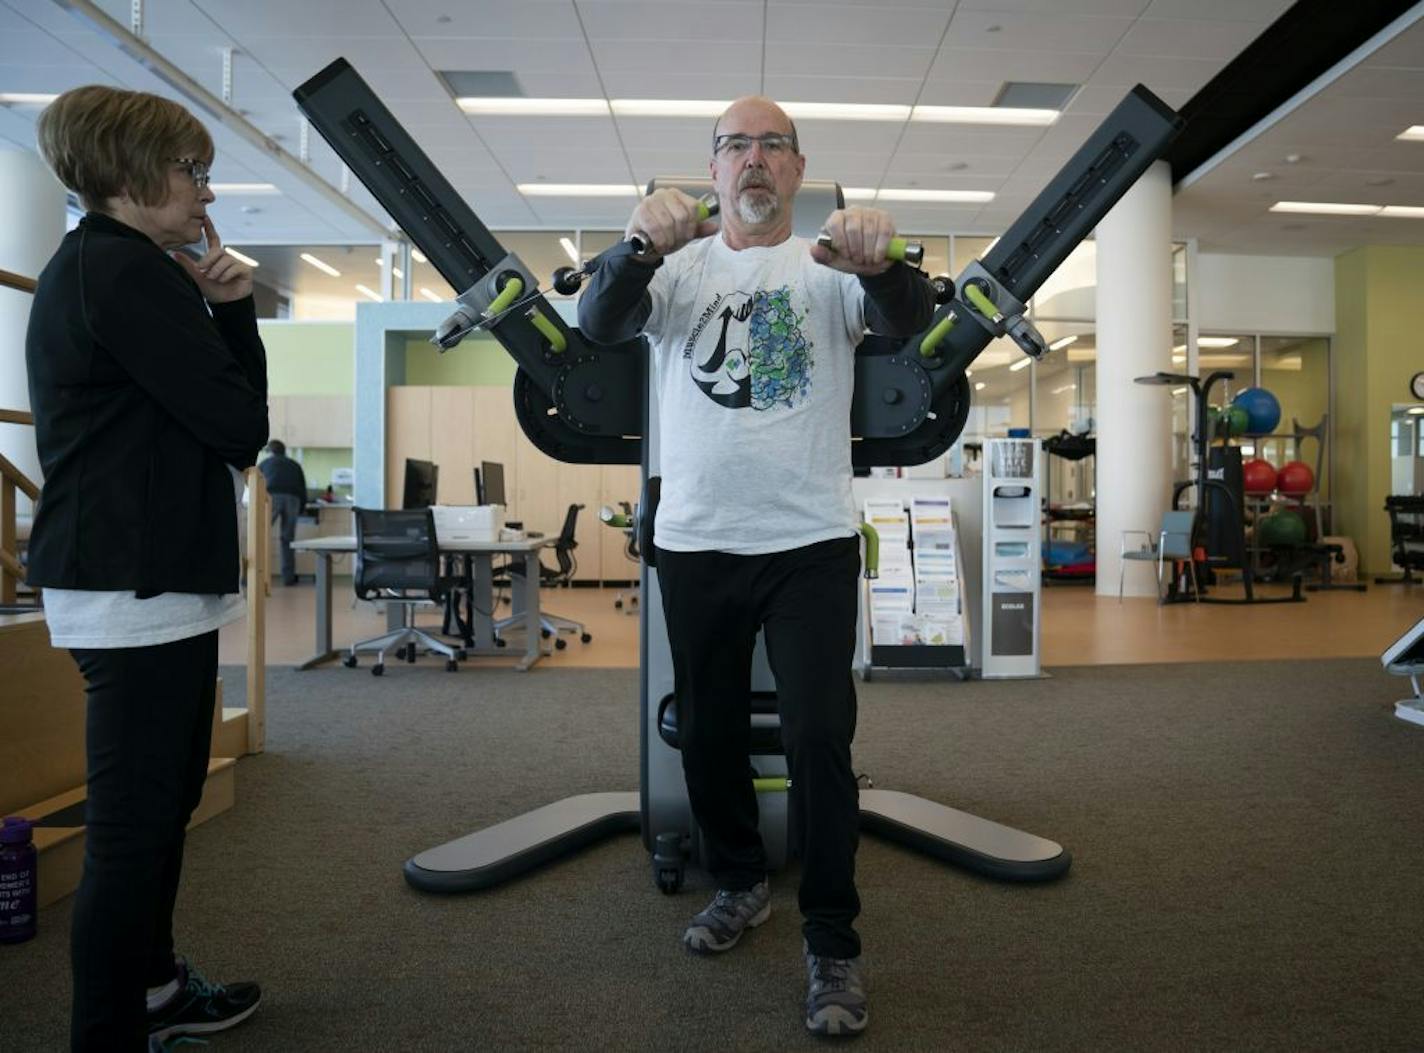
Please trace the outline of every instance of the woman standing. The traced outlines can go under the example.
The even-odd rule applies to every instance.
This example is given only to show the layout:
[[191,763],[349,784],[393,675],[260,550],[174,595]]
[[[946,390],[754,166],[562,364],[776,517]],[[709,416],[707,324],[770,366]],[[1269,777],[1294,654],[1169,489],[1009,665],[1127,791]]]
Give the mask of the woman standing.
[[[255,320],[251,270],[223,250],[205,208],[214,200],[208,173],[215,149],[206,128],[180,105],[151,94],[91,85],[64,93],[39,117],[40,152],[61,182],[78,195],[87,212],[40,275],[25,345],[31,400],[44,483],[30,540],[28,581],[41,588],[53,646],[69,648],[87,684],[87,837],[83,875],[74,906],[71,952],[73,978],[72,1049],[140,1050],[171,1036],[221,1031],[251,1016],[261,997],[256,984],[213,985],[173,952],[172,925],[186,826],[206,781],[215,694],[218,628],[242,616],[237,512],[244,468],[252,465],[268,434],[266,363]],[[206,249],[197,260],[174,251],[205,238]]]

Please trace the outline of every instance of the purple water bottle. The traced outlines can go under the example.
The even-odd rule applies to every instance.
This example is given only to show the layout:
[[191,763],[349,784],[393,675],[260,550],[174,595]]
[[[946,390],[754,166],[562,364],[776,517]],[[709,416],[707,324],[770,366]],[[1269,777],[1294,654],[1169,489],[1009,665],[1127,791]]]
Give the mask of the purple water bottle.
[[0,943],[18,943],[34,938],[37,928],[37,850],[32,839],[32,824],[27,818],[5,817],[0,828]]

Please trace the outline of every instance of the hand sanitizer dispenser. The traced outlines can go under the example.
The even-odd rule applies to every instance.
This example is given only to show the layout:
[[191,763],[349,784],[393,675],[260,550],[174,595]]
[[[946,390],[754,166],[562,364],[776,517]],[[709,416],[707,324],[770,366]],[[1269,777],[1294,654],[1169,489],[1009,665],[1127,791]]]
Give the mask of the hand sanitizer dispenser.
[[1041,456],[1038,441],[1031,438],[986,439],[984,454],[983,602],[981,674],[985,679],[1033,677],[1040,675],[1041,576],[1040,552]]

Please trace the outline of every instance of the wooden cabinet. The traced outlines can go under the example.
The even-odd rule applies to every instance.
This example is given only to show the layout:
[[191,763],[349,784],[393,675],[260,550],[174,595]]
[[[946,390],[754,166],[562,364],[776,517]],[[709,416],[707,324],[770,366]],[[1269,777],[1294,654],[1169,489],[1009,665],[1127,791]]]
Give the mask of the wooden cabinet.
[[353,446],[353,409],[351,397],[346,395],[308,395],[269,396],[269,420],[271,437],[283,441],[289,448],[345,448]]

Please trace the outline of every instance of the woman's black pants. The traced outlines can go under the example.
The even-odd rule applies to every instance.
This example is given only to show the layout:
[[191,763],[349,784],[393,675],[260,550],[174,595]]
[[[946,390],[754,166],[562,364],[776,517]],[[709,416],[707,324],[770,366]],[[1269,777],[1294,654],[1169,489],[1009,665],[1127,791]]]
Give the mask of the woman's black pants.
[[147,647],[72,650],[72,654],[87,683],[87,776],[86,839],[83,874],[75,900],[71,937],[73,992],[71,1043],[73,1050],[142,1050],[147,1040],[145,988],[166,985],[175,975],[172,923],[187,824],[201,797],[206,777],[215,700],[218,632],[214,631],[188,639]]

